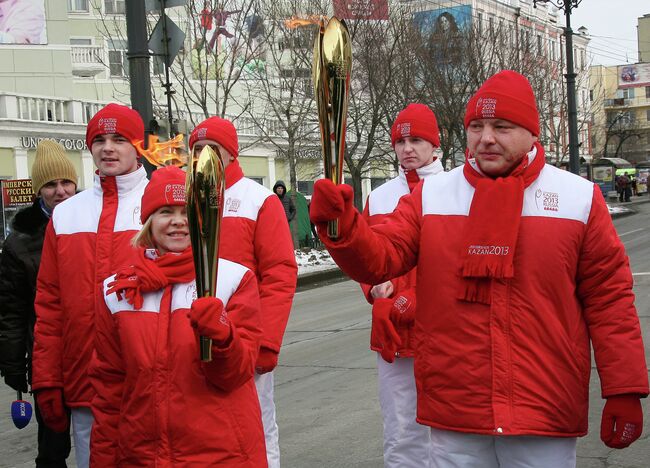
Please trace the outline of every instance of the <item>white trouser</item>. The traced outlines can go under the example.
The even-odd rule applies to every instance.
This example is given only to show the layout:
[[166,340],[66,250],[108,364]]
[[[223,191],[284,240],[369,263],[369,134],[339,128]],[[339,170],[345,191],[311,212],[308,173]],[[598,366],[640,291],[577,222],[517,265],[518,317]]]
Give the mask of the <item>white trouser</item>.
[[377,352],[378,381],[379,385],[379,400],[383,416],[384,450],[384,466],[388,468],[430,468],[430,453],[431,447],[430,428],[416,422],[417,398],[413,362],[413,358],[396,358],[392,364],[385,362]]
[[261,410],[263,427],[264,429],[268,468],[280,468],[279,430],[276,421],[276,414],[274,400],[274,381],[273,372],[269,372],[264,374],[255,374],[255,381]]
[[88,468],[89,464],[90,446],[90,441],[91,431],[94,419],[90,408],[83,407],[71,408],[72,435],[73,435],[76,463],[77,468]]
[[433,468],[576,468],[576,438],[566,438],[535,436],[498,436],[471,434],[441,430],[431,428]]

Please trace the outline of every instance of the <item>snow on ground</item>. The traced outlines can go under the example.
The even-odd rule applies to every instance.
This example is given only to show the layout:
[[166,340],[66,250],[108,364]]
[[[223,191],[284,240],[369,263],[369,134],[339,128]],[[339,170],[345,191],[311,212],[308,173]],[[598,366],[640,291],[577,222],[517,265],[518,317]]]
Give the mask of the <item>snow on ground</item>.
[[623,206],[613,206],[607,205],[610,214],[619,213],[627,213],[633,211],[628,208]]
[[301,275],[318,271],[334,269],[338,268],[326,249],[320,250],[307,248],[305,249],[295,250],[296,260],[298,267],[298,274]]

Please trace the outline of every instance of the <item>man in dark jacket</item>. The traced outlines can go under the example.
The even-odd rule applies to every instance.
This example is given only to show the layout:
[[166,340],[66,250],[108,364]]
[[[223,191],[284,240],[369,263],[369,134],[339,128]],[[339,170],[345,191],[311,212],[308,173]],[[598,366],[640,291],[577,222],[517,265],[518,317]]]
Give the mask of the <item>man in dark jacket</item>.
[[[12,231],[6,239],[0,261],[0,369],[6,384],[17,391],[26,392],[31,381],[31,361],[34,327],[36,319],[34,307],[36,283],[46,226],[56,205],[74,195],[77,183],[77,175],[63,148],[55,141],[45,140],[37,146],[35,162],[32,167],[32,184],[36,199],[32,205],[18,212],[13,220]],[[36,460],[36,467],[64,467],[71,448],[69,431],[58,433],[51,430],[43,423],[39,409],[35,403],[35,412],[38,424],[38,454]]]
[[287,191],[286,186],[282,180],[278,180],[273,187],[273,191],[280,199],[282,203],[288,222],[290,222],[295,218],[296,214],[296,208],[290,196],[286,196]]

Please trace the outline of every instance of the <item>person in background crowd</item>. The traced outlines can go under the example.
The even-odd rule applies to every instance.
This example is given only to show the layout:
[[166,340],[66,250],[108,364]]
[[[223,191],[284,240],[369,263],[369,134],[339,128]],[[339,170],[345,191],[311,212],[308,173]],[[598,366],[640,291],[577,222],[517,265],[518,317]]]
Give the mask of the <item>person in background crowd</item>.
[[577,437],[587,434],[592,343],[605,404],[601,422],[601,440],[610,448],[625,448],[640,437],[644,423],[640,399],[648,395],[648,376],[639,321],[634,304],[633,284],[628,258],[616,232],[598,185],[545,163],[544,149],[538,141],[539,119],[534,93],[526,77],[512,71],[501,71],[487,80],[468,102],[464,122],[467,133],[467,157],[464,166],[428,179],[403,199],[384,223],[370,227],[353,207],[351,189],[324,179],[316,182],[312,202],[312,218],[323,233],[329,220],[339,219],[341,233],[338,239],[321,238],[337,263],[353,279],[375,285],[417,268],[417,285],[415,373],[418,392],[418,421],[431,427],[433,465],[437,467],[490,468],[496,467],[575,468]]
[[230,121],[217,117],[211,117],[198,125],[191,134],[189,144],[194,154],[198,155],[205,145],[210,145],[219,153],[225,167],[226,189],[219,252],[220,257],[246,266],[255,273],[258,281],[262,318],[262,335],[260,351],[257,359],[255,381],[261,408],[269,467],[276,468],[280,466],[279,437],[273,398],[273,371],[276,367],[284,333],[288,320],[297,280],[297,267],[291,236],[282,205],[272,191],[245,177],[237,159],[239,154],[238,139],[234,125]]
[[[92,406],[95,420],[91,441],[91,466],[96,467],[129,466],[221,466],[258,468],[267,466],[261,417],[253,376],[261,336],[259,298],[255,276],[247,267],[219,258],[217,286],[217,297],[197,297],[194,265],[190,241],[185,198],[185,172],[173,165],[154,171],[142,198],[140,217],[144,226],[134,239],[130,264],[103,282],[103,298],[97,314],[96,352],[89,372],[95,391]],[[200,362],[198,336],[212,338],[212,361]]]
[[[0,262],[0,369],[6,384],[15,390],[26,393],[31,382],[32,368],[31,360],[36,318],[34,307],[37,278],[46,227],[56,206],[75,194],[79,177],[61,145],[51,140],[43,140],[37,146],[35,159],[31,172],[33,189],[36,199],[32,205],[19,211],[13,219],[12,231],[4,242]],[[66,467],[66,461],[71,449],[69,429],[57,433],[44,424],[39,405],[36,401],[34,408],[38,426],[36,467]]]
[[[386,467],[417,468],[429,466],[431,441],[429,428],[416,422],[416,388],[413,370],[415,335],[414,321],[416,306],[416,269],[377,285],[362,284],[363,291],[372,308],[371,348],[377,352],[379,399],[383,416],[384,446],[384,463]],[[444,171],[441,162],[435,155],[435,151],[440,145],[437,120],[430,108],[423,104],[410,104],[398,114],[392,126],[391,139],[399,164],[399,175],[370,193],[363,214],[369,225],[380,224],[396,207],[401,197],[412,192],[419,182]]]
[[619,176],[616,182],[619,193],[619,202],[629,202],[631,193],[631,184],[630,179],[627,174],[627,171],[623,175]]
[[86,142],[91,151],[97,170],[93,187],[86,190],[58,205],[46,230],[41,266],[38,277],[35,307],[36,313],[32,387],[45,424],[58,433],[68,429],[68,409],[70,409],[77,467],[88,467],[89,443],[92,421],[91,404],[93,393],[87,370],[94,350],[95,340],[94,330],[96,305],[103,280],[129,260],[129,244],[133,236],[140,228],[140,199],[148,181],[145,170],[138,161],[138,154],[134,145],[144,139],[144,125],[138,113],[128,107],[116,104],[109,104],[98,112],[87,125]]
[[283,206],[287,221],[289,223],[295,218],[297,210],[292,199],[287,194],[286,186],[282,180],[278,180],[273,187],[273,192],[277,195],[281,202]]

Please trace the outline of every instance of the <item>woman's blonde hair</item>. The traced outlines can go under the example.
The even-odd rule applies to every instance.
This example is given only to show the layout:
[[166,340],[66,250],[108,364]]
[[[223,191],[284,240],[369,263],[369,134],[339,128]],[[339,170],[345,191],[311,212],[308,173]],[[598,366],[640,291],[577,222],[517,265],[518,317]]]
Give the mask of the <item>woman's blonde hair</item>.
[[133,237],[131,241],[131,245],[137,248],[143,247],[146,248],[155,248],[155,247],[152,235],[152,216],[149,216],[143,225],[140,231]]

